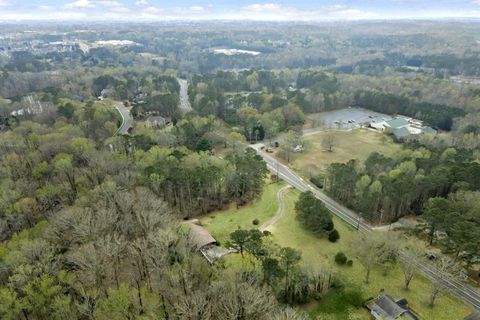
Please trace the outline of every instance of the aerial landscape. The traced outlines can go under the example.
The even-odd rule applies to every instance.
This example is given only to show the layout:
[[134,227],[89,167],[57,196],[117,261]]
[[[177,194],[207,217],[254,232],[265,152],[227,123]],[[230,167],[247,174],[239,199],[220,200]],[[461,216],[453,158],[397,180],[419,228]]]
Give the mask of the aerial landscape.
[[281,1],[277,2],[195,1],[0,0],[0,320],[71,320],[202,319],[343,320],[480,320],[480,1],[474,0]]

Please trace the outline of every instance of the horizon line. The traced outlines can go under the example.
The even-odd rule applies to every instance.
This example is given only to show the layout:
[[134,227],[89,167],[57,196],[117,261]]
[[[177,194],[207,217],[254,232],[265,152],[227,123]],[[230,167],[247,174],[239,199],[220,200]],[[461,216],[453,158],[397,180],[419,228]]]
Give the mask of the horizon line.
[[228,19],[214,18],[202,19],[204,18],[196,19],[131,19],[112,19],[108,20],[102,19],[68,19],[0,19],[0,23],[51,23],[74,24],[97,23],[143,24],[150,23],[205,23],[220,22],[229,23],[233,22],[237,23],[241,22],[249,23],[253,22],[258,23],[263,23],[290,24],[294,23],[299,24],[323,23],[325,24],[342,22],[343,23],[374,22],[400,22],[398,21],[410,22],[414,21],[419,22],[441,22],[476,21],[480,22],[480,17],[471,17],[467,16],[463,17],[450,17],[446,16],[444,17],[393,17],[380,19],[380,18],[339,19],[324,19],[326,20],[313,19],[309,20],[305,19],[292,20],[240,19],[233,18]]

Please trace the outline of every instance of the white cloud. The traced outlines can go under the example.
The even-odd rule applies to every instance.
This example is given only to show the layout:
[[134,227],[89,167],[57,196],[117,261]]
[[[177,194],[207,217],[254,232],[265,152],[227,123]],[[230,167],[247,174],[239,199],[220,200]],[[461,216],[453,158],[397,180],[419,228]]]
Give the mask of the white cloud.
[[41,10],[50,11],[48,10],[53,10],[54,8],[54,7],[47,5],[40,5],[37,7]]
[[105,7],[117,7],[124,6],[123,4],[117,1],[97,1],[98,5]]
[[117,14],[122,13],[128,13],[131,11],[124,4],[118,1],[112,0],[90,1],[92,0],[79,0],[72,2],[65,5],[65,8],[70,10],[75,9],[86,9],[90,10],[97,9],[104,9],[103,13],[107,16],[111,13]]
[[245,10],[255,12],[276,11],[283,10],[282,6],[272,3],[267,3],[265,4],[252,4],[244,7]]
[[99,1],[95,3],[100,7],[104,8],[114,13],[127,13],[131,11],[123,4],[117,1],[106,0],[104,1]]
[[203,14],[207,13],[207,9],[201,6],[190,6],[192,7],[184,8],[176,8],[173,13],[176,14],[182,15],[199,14]]
[[188,10],[192,12],[204,12],[206,11],[204,7],[200,6],[191,6],[193,7],[189,7]]
[[147,14],[153,14],[151,15],[161,13],[162,11],[161,9],[153,6],[150,6],[145,8],[140,12]]
[[[127,5],[124,0],[69,0],[69,3],[61,7],[50,5],[40,5],[34,6],[34,10],[26,10],[12,6],[0,11],[0,20],[86,20],[153,21],[178,20],[234,20],[238,21],[247,20],[272,21],[332,21],[378,19],[423,19],[476,17],[480,18],[480,10],[465,9],[456,11],[437,11],[433,9],[412,11],[385,12],[362,10],[353,7],[341,5],[324,6],[320,5],[311,9],[301,9],[294,6],[288,6],[273,2],[265,3],[248,3],[242,7],[221,9],[210,4],[203,6],[179,7],[172,9],[164,9],[151,5],[149,0],[133,0]],[[17,0],[0,0],[0,8],[5,7]],[[468,0],[472,4],[480,4],[480,0]],[[400,2],[410,2],[414,0],[390,0]]]
[[162,15],[165,11],[157,7],[151,6],[147,6],[139,11],[137,15],[135,17],[141,20],[160,20],[162,19]]
[[85,20],[88,16],[84,12],[62,11],[52,11],[47,15],[43,13],[39,15],[37,12],[25,13],[14,13],[12,12],[8,13],[4,13],[0,12],[0,20],[7,21],[11,21],[34,20],[54,20],[58,21],[73,20]]
[[241,16],[256,20],[289,20],[287,21],[302,20],[306,21],[313,20],[356,20],[361,19],[376,18],[376,14],[369,12],[339,5],[329,6],[324,6],[311,10],[303,10],[292,7],[287,7],[279,4],[273,3],[260,4],[256,3],[242,7],[243,14]]
[[82,9],[93,8],[96,6],[89,0],[78,0],[73,2],[72,2],[65,5],[66,8],[73,9]]

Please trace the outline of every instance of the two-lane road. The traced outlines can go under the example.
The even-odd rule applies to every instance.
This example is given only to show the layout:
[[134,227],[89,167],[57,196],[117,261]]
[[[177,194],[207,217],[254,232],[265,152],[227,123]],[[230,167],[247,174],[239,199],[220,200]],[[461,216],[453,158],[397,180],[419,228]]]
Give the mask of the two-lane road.
[[177,78],[177,80],[180,86],[180,90],[179,94],[180,102],[179,108],[184,112],[182,113],[187,113],[193,110],[189,100],[188,93],[188,81],[184,79]]
[[114,102],[113,106],[114,106],[121,115],[122,119],[122,123],[120,127],[118,128],[117,133],[118,134],[123,135],[128,134],[133,122],[133,118],[130,113],[130,112],[122,102]]
[[362,230],[367,231],[371,231],[373,227],[360,219],[356,213],[337,202],[315,188],[287,167],[268,155],[260,151],[262,144],[251,145],[267,164],[268,168],[274,173],[278,174],[279,177],[294,187],[302,191],[310,191],[320,200],[324,203],[326,207],[343,220],[356,228],[358,227]]
[[[271,172],[276,174],[287,183],[301,191],[311,191],[317,198],[323,202],[328,209],[345,222],[362,232],[367,233],[373,231],[372,226],[361,220],[357,214],[329,197],[311,185],[287,167],[276,160],[266,153],[261,151],[262,144],[251,145],[256,151],[263,158]],[[416,268],[427,277],[441,282],[443,286],[458,297],[480,310],[480,293],[472,288],[467,284],[442,274],[426,261],[415,261]]]

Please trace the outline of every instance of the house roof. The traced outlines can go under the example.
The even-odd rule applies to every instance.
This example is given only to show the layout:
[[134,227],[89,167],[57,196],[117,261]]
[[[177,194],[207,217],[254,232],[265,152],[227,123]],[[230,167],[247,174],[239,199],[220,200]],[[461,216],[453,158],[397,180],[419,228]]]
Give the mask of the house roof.
[[147,121],[153,122],[156,121],[161,121],[163,122],[168,120],[161,116],[151,116],[147,118]]
[[436,134],[437,132],[436,130],[430,127],[423,127],[422,129],[422,133],[427,134]]
[[387,126],[391,127],[391,128],[395,129],[407,126],[409,125],[409,123],[406,119],[402,118],[398,118],[390,120],[389,120],[385,122]]
[[405,127],[401,127],[403,128],[395,129],[393,132],[394,136],[398,138],[405,138],[411,135],[410,131]]
[[380,121],[382,122],[371,122],[370,125],[371,127],[376,129],[381,130],[385,129],[386,122],[384,121]]
[[216,244],[217,242],[209,232],[208,230],[201,226],[194,224],[190,224],[189,226],[188,239],[190,243],[198,249],[200,249],[210,244]]
[[[411,313],[403,302],[407,302],[403,300],[395,301],[391,296],[385,294],[381,294],[377,299],[371,306],[371,312],[376,314],[382,319],[386,320],[403,319],[411,319],[415,320],[419,319]],[[405,308],[398,303],[401,301]]]

